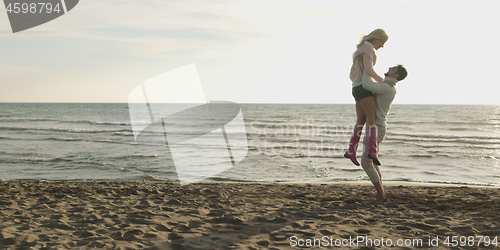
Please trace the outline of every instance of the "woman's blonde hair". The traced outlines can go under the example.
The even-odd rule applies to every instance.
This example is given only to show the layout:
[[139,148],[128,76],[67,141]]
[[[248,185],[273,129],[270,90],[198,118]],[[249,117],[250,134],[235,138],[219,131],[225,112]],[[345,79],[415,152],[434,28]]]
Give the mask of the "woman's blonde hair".
[[382,29],[375,29],[369,34],[362,37],[359,44],[357,45],[358,49],[361,45],[363,45],[365,41],[371,41],[375,39],[380,39],[384,41],[384,42],[388,40],[388,36],[384,30]]

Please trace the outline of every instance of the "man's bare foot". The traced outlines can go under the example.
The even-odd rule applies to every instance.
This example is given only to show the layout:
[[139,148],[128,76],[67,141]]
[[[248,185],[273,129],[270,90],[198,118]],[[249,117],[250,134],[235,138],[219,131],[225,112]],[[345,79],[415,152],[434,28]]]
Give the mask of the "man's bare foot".
[[382,203],[387,201],[387,196],[378,196],[376,200],[375,199],[375,203]]

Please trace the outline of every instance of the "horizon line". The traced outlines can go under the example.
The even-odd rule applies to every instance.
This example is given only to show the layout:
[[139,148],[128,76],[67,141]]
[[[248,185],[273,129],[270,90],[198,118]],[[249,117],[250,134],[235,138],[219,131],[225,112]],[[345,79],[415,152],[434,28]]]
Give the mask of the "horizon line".
[[[0,104],[130,104],[127,102],[0,102]],[[500,104],[494,104],[474,103],[394,103],[391,105],[483,105],[500,106]],[[254,102],[256,103],[244,102],[239,103],[237,102],[233,102],[239,104],[286,104],[295,105],[299,104],[310,105],[353,105],[356,103],[280,103]],[[179,103],[182,104],[184,103]]]

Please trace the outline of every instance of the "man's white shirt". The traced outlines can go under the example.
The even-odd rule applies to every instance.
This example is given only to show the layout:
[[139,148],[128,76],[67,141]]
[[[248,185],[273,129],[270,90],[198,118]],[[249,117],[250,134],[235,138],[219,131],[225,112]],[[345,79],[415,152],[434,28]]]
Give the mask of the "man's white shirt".
[[[376,106],[376,124],[380,126],[386,127],[387,123],[386,122],[386,118],[389,113],[391,106],[397,92],[395,87],[391,87],[388,83],[382,82],[384,83],[373,82],[370,76],[363,72],[363,77],[362,84],[364,89],[371,91],[374,93],[375,102]],[[395,78],[390,77],[386,77],[386,79],[390,78],[397,82]]]

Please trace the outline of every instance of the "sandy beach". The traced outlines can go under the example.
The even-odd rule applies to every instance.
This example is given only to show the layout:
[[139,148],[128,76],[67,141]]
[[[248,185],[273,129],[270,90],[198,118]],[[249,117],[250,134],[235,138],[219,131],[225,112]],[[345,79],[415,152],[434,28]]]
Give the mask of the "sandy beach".
[[498,249],[500,233],[500,201],[498,188],[401,185],[397,184],[385,185],[389,199],[386,203],[374,204],[375,192],[370,184],[293,184],[221,183],[207,183],[182,186],[176,183],[156,182],[108,181],[80,182],[2,181],[0,185],[0,249],[258,249],[291,249],[310,246],[321,248],[366,249],[389,248],[387,244],[397,245],[392,249],[448,249],[456,243],[455,249]]

